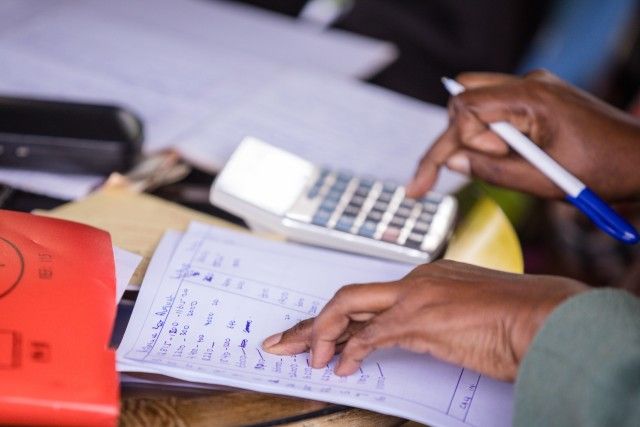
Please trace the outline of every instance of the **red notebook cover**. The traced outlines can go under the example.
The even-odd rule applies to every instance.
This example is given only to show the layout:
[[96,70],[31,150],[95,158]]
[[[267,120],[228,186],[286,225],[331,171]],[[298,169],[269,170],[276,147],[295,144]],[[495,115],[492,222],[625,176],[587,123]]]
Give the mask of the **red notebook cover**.
[[115,315],[115,275],[111,239],[107,232],[76,223],[15,212],[0,210],[0,424],[37,425],[114,426],[117,422],[119,407],[118,377],[115,368],[115,353],[108,345]]

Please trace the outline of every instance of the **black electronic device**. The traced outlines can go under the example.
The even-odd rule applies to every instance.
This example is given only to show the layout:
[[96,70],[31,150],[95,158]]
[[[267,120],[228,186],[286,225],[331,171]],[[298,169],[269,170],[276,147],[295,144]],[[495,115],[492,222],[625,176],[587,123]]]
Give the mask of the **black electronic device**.
[[87,174],[108,174],[114,171],[123,171],[129,169],[139,155],[143,138],[143,128],[141,120],[131,112],[118,106],[7,97],[0,97],[0,167],[16,168],[66,173]]

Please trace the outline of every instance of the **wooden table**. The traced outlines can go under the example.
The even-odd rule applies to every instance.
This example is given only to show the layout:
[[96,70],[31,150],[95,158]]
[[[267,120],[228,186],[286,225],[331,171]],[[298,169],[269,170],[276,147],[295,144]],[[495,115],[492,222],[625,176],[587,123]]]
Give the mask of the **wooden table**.
[[327,403],[246,391],[216,391],[186,395],[179,392],[170,392],[142,390],[126,390],[122,391],[121,425],[134,427],[153,426],[257,426],[317,426],[334,425],[357,426],[416,426],[421,425],[395,417],[378,414],[373,412]]

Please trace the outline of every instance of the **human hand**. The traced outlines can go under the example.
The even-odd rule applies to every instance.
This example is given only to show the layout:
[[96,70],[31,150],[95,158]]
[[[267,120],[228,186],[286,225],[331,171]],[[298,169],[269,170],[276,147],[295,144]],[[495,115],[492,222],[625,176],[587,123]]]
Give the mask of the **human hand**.
[[548,198],[563,198],[565,193],[518,154],[510,150],[506,143],[488,128],[487,123],[508,121],[530,138],[552,157],[602,197],[613,202],[640,196],[640,174],[636,171],[640,160],[640,121],[573,87],[548,72],[536,71],[523,78],[501,74],[483,73],[469,73],[458,76],[457,80],[468,89],[461,94],[451,98],[449,105],[450,124],[448,128],[421,159],[414,178],[407,188],[407,195],[418,198],[434,185],[439,167],[446,165],[453,170],[482,179],[491,183]]
[[515,378],[518,367],[536,333],[552,310],[565,299],[589,287],[570,279],[548,276],[520,275],[500,272],[451,261],[438,261],[430,264],[421,265],[397,282],[351,285],[341,288],[316,318],[308,319],[281,334],[277,334],[264,340],[263,347],[267,352],[282,355],[291,355],[311,350],[311,367],[318,368],[325,366],[336,353],[341,351],[340,359],[335,369],[336,375],[345,376],[354,373],[368,354],[379,348],[400,347],[417,353],[428,353],[442,360],[461,365],[498,379],[511,380]]

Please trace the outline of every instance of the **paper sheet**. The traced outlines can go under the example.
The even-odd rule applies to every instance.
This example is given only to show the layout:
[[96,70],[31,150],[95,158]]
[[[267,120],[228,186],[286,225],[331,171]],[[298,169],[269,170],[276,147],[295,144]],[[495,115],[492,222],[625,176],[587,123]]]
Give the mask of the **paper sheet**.
[[19,190],[36,193],[63,200],[76,200],[86,195],[101,184],[105,178],[101,176],[89,175],[71,175],[6,168],[0,168],[0,182],[4,183]]
[[153,0],[153,10],[149,6],[150,0],[92,0],[92,8],[101,8],[109,12],[116,11],[140,24],[162,28],[180,35],[193,44],[206,46],[214,52],[220,47],[254,57],[298,68],[325,71],[337,75],[358,78],[370,77],[391,63],[397,57],[397,49],[391,43],[336,29],[317,31],[316,27],[291,17],[235,2],[210,0]]
[[[333,31],[321,32],[286,18],[222,2],[205,2],[194,0],[148,2],[143,0],[106,2],[97,0],[77,2],[56,0],[56,6],[34,10],[9,7],[21,22],[9,31],[0,31],[0,66],[0,93],[122,105],[140,115],[145,123],[145,153],[174,146],[196,164],[211,171],[219,170],[243,136],[252,135],[288,149],[314,162],[349,169],[404,183],[411,175],[420,156],[447,123],[444,110],[344,77],[365,73],[364,69],[384,64],[389,45]],[[456,189],[463,180],[447,172],[439,191]],[[42,192],[64,192],[65,186],[47,187],[39,185]]]
[[[290,67],[308,65],[310,56],[315,59],[312,69],[325,70],[333,64],[345,66],[343,55],[353,59],[351,68],[361,62],[371,65],[370,54],[357,55],[356,51],[370,52],[385,44],[342,33],[338,36],[311,31],[289,19],[273,17],[269,13],[222,3],[192,0],[153,2],[139,0],[110,2],[95,1],[71,2],[57,0],[55,9],[43,6],[27,14],[16,6],[8,9],[18,17],[28,15],[12,31],[0,32],[0,62],[12,65],[0,68],[0,91],[11,95],[57,98],[124,105],[141,115],[145,123],[145,151],[151,151],[174,144],[176,135],[205,117],[219,114],[239,102],[246,102],[253,93],[266,86],[282,72]],[[343,70],[336,75],[351,75],[353,70]]]
[[[210,117],[180,137],[179,149],[186,158],[205,169],[216,170],[221,168],[244,136],[253,136],[298,155],[318,165],[339,168],[404,184],[412,177],[419,160],[427,149],[447,126],[448,118],[445,109],[418,101],[366,83],[328,78],[323,75],[289,70],[262,90],[254,94],[250,101],[228,108],[224,114]],[[444,193],[454,192],[467,182],[467,178],[444,168],[435,190]]]
[[113,249],[116,274],[116,304],[119,303],[134,273],[141,261],[143,257],[139,255],[114,246]]
[[378,351],[367,358],[360,371],[350,377],[336,377],[333,373],[334,360],[324,369],[310,369],[307,354],[290,357],[271,356],[259,348],[263,339],[317,313],[340,286],[349,283],[398,279],[410,270],[411,266],[289,244],[266,241],[193,222],[173,253],[171,238],[164,239],[150,265],[124,338],[118,350],[119,363],[186,380],[223,385],[339,403],[404,417],[436,426],[507,425],[511,424],[512,385],[492,380],[466,369],[444,363],[427,356],[396,350]]

